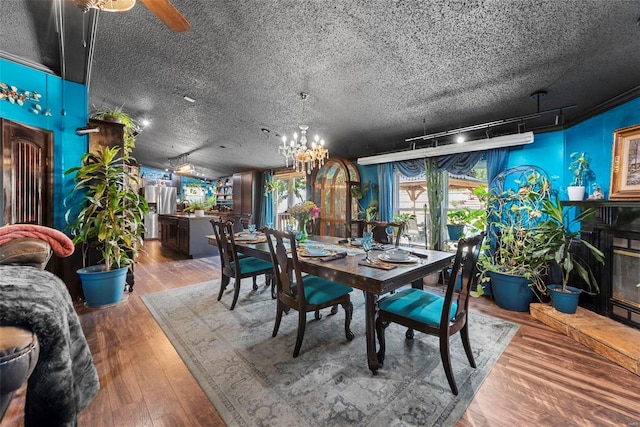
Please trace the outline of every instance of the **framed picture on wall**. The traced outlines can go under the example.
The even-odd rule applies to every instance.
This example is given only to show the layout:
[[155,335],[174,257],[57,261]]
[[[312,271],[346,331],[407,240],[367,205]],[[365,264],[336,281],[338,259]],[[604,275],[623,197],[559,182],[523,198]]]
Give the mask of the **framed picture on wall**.
[[611,184],[610,199],[635,199],[640,200],[640,124],[614,131],[614,139],[612,161]]

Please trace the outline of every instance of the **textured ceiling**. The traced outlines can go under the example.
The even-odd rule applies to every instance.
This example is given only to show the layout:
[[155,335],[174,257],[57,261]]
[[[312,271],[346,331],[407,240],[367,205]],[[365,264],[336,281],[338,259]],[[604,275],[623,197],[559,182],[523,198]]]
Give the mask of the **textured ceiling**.
[[[284,159],[278,154],[279,134],[291,135],[301,120],[326,139],[331,156],[353,158],[408,148],[406,138],[567,106],[576,106],[563,111],[565,124],[585,115],[593,108],[617,96],[638,90],[640,83],[640,2],[636,0],[453,0],[417,1],[369,0],[337,1],[319,0],[171,0],[191,24],[190,31],[175,34],[139,2],[129,13],[99,13],[90,81],[90,104],[98,107],[119,106],[138,117],[149,117],[153,124],[138,135],[135,156],[141,164],[156,168],[169,167],[168,159],[184,154],[211,179],[244,170],[283,167]],[[49,10],[54,0],[1,0],[2,40],[0,50],[46,65],[60,75],[62,71]],[[84,54],[81,13],[67,0],[63,0],[66,56]],[[66,59],[66,77],[72,80],[84,75],[82,61]],[[554,114],[525,122],[526,130],[555,125]],[[301,119],[300,91],[309,93],[305,114]],[[529,95],[540,89],[549,93],[538,102]],[[515,131],[514,127],[490,129],[495,133]],[[184,94],[197,100],[192,105],[183,100]],[[89,18],[85,16],[84,28],[89,28]]]

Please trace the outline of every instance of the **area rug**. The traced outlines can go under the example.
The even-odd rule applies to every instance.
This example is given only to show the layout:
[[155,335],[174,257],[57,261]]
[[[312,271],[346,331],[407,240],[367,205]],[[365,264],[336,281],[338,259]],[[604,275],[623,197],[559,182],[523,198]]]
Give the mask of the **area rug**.
[[458,335],[451,338],[452,367],[460,393],[457,397],[451,393],[440,359],[437,337],[416,333],[414,341],[404,340],[405,328],[392,324],[386,329],[387,351],[384,367],[374,376],[367,367],[364,316],[364,299],[361,291],[351,293],[354,306],[352,330],[356,338],[350,342],[344,337],[344,310],[332,316],[327,308],[319,321],[310,312],[300,356],[294,360],[292,355],[296,338],[297,312],[283,316],[278,336],[273,339],[272,332],[276,309],[268,287],[262,286],[254,292],[248,279],[233,312],[229,310],[232,295],[228,290],[219,303],[216,299],[220,282],[216,280],[143,296],[143,300],[212,403],[229,426],[415,426],[451,426],[458,420],[519,327],[515,324],[473,312],[470,316],[470,338],[477,368],[470,368]]

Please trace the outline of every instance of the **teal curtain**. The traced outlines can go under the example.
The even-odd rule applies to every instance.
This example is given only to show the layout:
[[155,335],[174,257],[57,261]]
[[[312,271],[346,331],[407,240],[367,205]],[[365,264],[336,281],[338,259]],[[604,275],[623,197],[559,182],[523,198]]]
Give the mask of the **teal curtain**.
[[488,150],[486,153],[488,187],[492,188],[493,181],[496,176],[501,172],[505,171],[508,163],[509,153],[509,148],[500,148],[498,149]]
[[272,171],[264,171],[262,174],[262,181],[264,184],[261,189],[261,198],[264,202],[262,204],[260,212],[260,225],[265,226],[269,223],[275,224],[273,204],[273,198],[272,193],[266,193],[265,191],[266,183],[272,180]]
[[378,164],[377,168],[379,191],[379,198],[378,219],[381,221],[392,221],[393,217],[393,198],[394,190],[393,186],[394,182],[393,177],[393,163],[389,162],[389,163]]

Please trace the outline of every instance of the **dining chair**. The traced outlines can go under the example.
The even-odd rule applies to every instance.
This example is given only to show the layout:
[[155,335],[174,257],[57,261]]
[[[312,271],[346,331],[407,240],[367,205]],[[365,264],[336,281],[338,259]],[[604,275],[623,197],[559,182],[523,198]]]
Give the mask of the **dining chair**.
[[[450,278],[447,284],[446,291],[444,296],[420,289],[410,288],[405,289],[378,301],[378,313],[376,319],[376,330],[380,347],[378,354],[378,361],[382,366],[385,356],[385,328],[391,323],[396,323],[407,327],[406,338],[413,339],[413,329],[427,334],[439,337],[440,356],[449,385],[454,395],[458,395],[458,390],[451,367],[449,337],[459,332],[466,355],[471,366],[475,369],[476,365],[470,346],[468,324],[468,312],[469,292],[477,282],[477,270],[476,266],[482,243],[486,233],[483,232],[473,237],[459,240]],[[454,302],[454,293],[457,277],[461,273],[463,285]]]
[[[349,294],[354,288],[312,275],[302,276],[299,265],[294,234],[290,232],[285,232],[269,229],[265,231],[272,260],[274,277],[277,291],[277,311],[272,337],[277,336],[283,313],[290,308],[298,311],[298,317],[297,338],[293,354],[294,358],[298,357],[303,340],[306,326],[306,317],[308,312],[315,312],[315,317],[318,321],[321,317],[319,310],[339,304],[345,309],[345,337],[350,341],[355,337],[350,328],[353,309]],[[290,248],[290,260],[287,247],[283,241],[287,240]],[[331,314],[335,314],[336,310],[332,309]]]
[[225,290],[232,277],[234,280],[234,294],[230,310],[234,309],[238,299],[242,279],[250,277],[253,279],[253,289],[258,290],[257,280],[257,276],[265,274],[265,282],[266,286],[271,285],[271,290],[272,298],[275,294],[272,274],[273,272],[273,267],[271,263],[254,257],[247,256],[240,258],[236,247],[233,230],[233,225],[230,221],[225,223],[219,222],[214,222],[214,232],[220,253],[222,274],[220,290],[217,300],[220,301]]
[[[373,221],[372,221],[365,222],[365,227],[367,227],[374,233],[373,235],[374,241],[379,243],[394,244],[395,247],[399,246],[401,237],[405,226],[404,222]],[[386,232],[386,228],[389,226],[393,227],[397,230],[393,232],[395,237],[394,241],[390,241]]]

